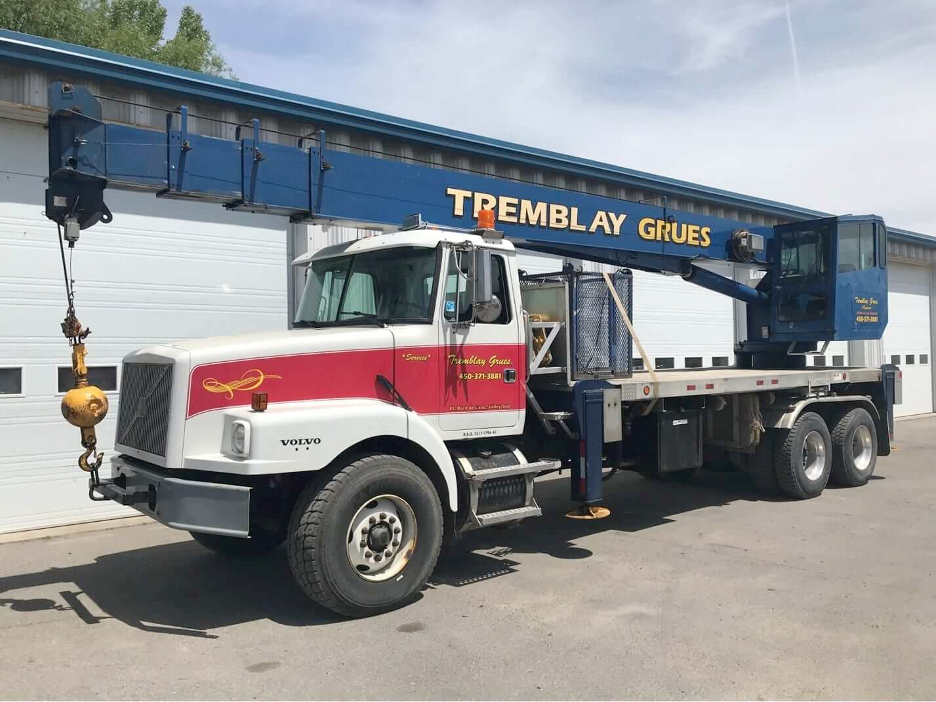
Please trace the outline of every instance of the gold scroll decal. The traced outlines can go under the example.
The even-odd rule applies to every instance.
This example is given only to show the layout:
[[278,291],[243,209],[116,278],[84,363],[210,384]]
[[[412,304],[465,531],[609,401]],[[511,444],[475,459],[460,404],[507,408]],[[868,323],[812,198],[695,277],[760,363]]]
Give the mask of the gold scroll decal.
[[236,391],[250,391],[256,389],[262,385],[265,380],[270,379],[281,379],[281,375],[267,374],[258,369],[251,369],[244,372],[240,379],[233,380],[227,383],[219,381],[214,378],[206,378],[203,382],[203,388],[207,391],[213,393],[225,393],[228,399],[232,399]]

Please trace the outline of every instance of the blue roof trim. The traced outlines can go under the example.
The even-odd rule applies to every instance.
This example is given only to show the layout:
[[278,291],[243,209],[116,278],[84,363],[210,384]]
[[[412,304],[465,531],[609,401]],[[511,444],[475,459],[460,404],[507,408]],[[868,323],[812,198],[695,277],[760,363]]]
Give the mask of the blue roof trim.
[[[571,174],[622,181],[627,185],[650,188],[672,195],[694,197],[736,208],[743,208],[790,218],[805,218],[830,216],[822,212],[599,162],[387,115],[255,85],[212,76],[103,51],[0,29],[0,56],[16,62],[41,66],[47,70],[60,70],[144,86],[197,98],[229,103],[242,107],[283,114],[329,126],[340,126],[419,142],[439,147],[471,152],[496,159],[553,169]],[[891,229],[926,243],[931,237]]]
[[920,233],[902,229],[895,228],[887,226],[887,234],[889,239],[895,239],[923,245],[929,247],[936,247],[936,237]]

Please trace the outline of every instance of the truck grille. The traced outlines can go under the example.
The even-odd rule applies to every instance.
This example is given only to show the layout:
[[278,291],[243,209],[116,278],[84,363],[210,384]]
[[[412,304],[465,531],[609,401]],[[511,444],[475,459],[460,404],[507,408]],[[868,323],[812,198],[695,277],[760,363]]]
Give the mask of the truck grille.
[[118,444],[159,456],[165,457],[170,411],[173,362],[161,363],[123,363],[116,440]]

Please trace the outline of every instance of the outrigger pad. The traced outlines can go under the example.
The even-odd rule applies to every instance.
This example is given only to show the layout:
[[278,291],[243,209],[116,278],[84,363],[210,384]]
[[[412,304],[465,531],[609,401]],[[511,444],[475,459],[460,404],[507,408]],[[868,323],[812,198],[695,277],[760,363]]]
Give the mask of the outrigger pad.
[[566,518],[582,520],[594,520],[603,519],[611,515],[611,510],[603,506],[593,505],[584,505],[571,511],[566,514]]

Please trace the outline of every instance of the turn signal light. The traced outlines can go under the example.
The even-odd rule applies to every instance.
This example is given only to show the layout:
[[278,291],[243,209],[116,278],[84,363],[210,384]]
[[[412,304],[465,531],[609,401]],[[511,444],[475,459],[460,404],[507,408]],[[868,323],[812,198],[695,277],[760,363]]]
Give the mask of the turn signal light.
[[266,411],[268,404],[268,393],[256,392],[251,395],[251,410],[258,412]]

